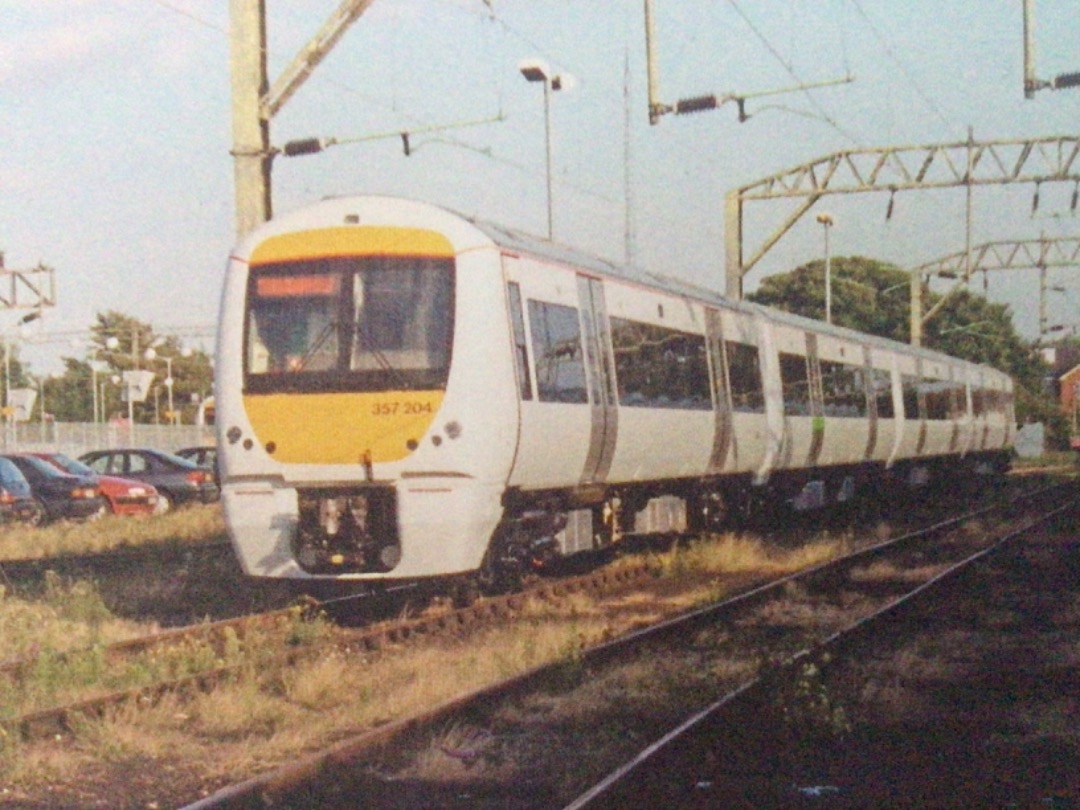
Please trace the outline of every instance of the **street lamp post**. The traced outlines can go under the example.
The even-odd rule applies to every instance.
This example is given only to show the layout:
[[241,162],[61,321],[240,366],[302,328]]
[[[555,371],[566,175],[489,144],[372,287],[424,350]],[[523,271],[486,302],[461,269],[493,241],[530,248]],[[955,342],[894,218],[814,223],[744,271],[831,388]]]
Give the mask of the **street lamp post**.
[[552,147],[550,101],[551,92],[570,88],[574,80],[568,75],[553,75],[545,62],[535,59],[519,62],[519,70],[528,82],[543,82],[544,116],[545,125],[546,179],[547,231],[548,240],[553,239],[552,169]]
[[831,259],[829,235],[830,229],[834,224],[834,220],[830,214],[823,212],[817,215],[816,220],[823,225],[824,232],[825,292],[825,319],[828,324],[832,324],[831,301]]
[[119,374],[112,374],[103,378],[99,384],[99,393],[98,393],[102,424],[106,423],[108,419],[106,396],[106,388],[110,383],[115,386],[119,386],[122,380]]
[[[149,361],[156,359],[163,360],[167,366],[167,373],[163,383],[167,390],[167,401],[170,424],[179,424],[174,406],[174,398],[173,394],[175,381],[172,372],[172,363],[175,358],[167,355],[158,355],[155,349],[152,347],[145,351],[144,357]],[[190,357],[192,353],[190,349],[184,347],[181,351],[181,357]]]
[[165,357],[167,368],[167,375],[164,383],[167,389],[168,399],[169,423],[176,424],[173,397],[173,389],[174,381],[171,367],[172,357]]

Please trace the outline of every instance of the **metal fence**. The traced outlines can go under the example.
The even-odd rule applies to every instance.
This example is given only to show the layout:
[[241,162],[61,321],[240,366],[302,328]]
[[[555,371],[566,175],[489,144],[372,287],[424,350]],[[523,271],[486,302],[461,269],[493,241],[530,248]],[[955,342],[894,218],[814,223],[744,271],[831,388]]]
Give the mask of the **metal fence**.
[[214,426],[109,423],[105,424],[83,423],[37,423],[19,422],[0,426],[3,432],[0,448],[4,452],[60,452],[75,457],[92,450],[126,447],[147,447],[172,453],[185,447],[216,444]]

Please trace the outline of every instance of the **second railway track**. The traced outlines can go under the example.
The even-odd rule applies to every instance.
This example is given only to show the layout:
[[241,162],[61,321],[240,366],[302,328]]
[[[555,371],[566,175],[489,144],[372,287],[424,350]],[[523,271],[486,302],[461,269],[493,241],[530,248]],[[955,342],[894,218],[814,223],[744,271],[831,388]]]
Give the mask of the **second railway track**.
[[[991,614],[992,576],[979,575],[988,562],[1022,545],[1028,538],[1075,520],[1079,503],[1075,499],[997,535],[989,544],[949,562],[929,578],[875,604],[865,615],[851,617],[840,627],[785,657],[663,734],[565,806],[565,810],[601,810],[625,807],[630,797],[644,806],[687,808],[710,806],[741,807],[801,807],[822,799],[829,807],[902,806],[1011,806],[1008,799],[969,789],[966,795],[951,795],[942,783],[928,785],[917,768],[902,776],[898,770],[916,760],[893,764],[892,784],[875,783],[873,771],[865,766],[833,782],[807,777],[814,771],[801,762],[799,748],[816,748],[818,775],[836,775],[835,767],[822,766],[852,729],[851,717],[829,682],[830,669],[871,657],[875,649],[896,645],[929,627],[952,624],[949,613],[962,598],[977,602]],[[872,577],[851,577],[833,597],[848,598]],[[942,770],[964,770],[962,763],[951,763]],[[951,718],[939,718],[943,737]],[[746,748],[751,748],[760,759],[754,763]],[[925,745],[935,744],[932,731]],[[990,772],[980,775],[992,784]]]

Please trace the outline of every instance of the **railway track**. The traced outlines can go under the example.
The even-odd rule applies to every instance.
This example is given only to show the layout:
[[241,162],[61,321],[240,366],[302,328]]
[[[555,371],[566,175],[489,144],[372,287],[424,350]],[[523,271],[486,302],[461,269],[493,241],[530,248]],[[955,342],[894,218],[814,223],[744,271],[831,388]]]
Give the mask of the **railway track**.
[[[189,810],[297,805],[330,808],[354,806],[359,795],[368,807],[552,807],[583,784],[579,771],[592,772],[598,765],[589,761],[597,750],[623,749],[646,728],[670,722],[672,714],[691,715],[700,710],[702,690],[728,695],[752,690],[765,672],[782,670],[785,660],[805,660],[812,639],[832,636],[853,612],[872,613],[873,602],[894,599],[896,590],[910,587],[872,573],[886,555],[905,557],[893,563],[897,571],[933,576],[960,556],[969,556],[980,542],[962,530],[963,518],[955,518],[750,590],[735,597],[572,656],[572,660],[548,666],[448,702],[423,715],[404,719],[350,740],[304,762],[224,790],[191,806]],[[556,692],[588,692],[587,705],[601,703],[598,692],[619,695],[617,711],[629,725],[621,729],[579,707],[576,720],[556,723],[547,717]],[[658,680],[672,686],[656,718],[639,705],[628,674],[645,656],[665,662],[648,688],[655,692]],[[855,571],[873,585],[857,604],[829,605],[827,594]],[[429,780],[415,763],[434,752],[463,766],[458,779]],[[1045,490],[1032,501],[1050,496]]]
[[[210,654],[202,657],[212,663],[195,673],[165,679],[128,689],[112,691],[61,705],[37,709],[0,720],[0,725],[24,740],[44,739],[68,732],[74,723],[86,717],[102,716],[107,710],[122,705],[152,702],[164,695],[206,690],[250,666],[251,661],[239,654],[246,639],[264,641],[267,634],[277,635],[277,655],[260,662],[260,666],[285,668],[304,658],[312,658],[336,650],[352,653],[369,652],[438,634],[459,632],[466,627],[497,619],[510,619],[529,598],[556,599],[575,593],[597,594],[629,586],[654,574],[645,563],[538,584],[525,591],[487,599],[465,608],[433,612],[427,616],[376,622],[359,628],[325,628],[325,633],[300,646],[288,639],[295,634],[296,624],[321,615],[328,609],[340,611],[355,600],[337,599],[332,606],[312,600],[294,607],[170,630],[112,644],[100,649],[75,651],[47,656],[49,666],[77,666],[80,658],[90,655],[117,669],[138,656],[154,652],[159,660],[173,649],[185,653],[198,646]],[[42,656],[34,656],[0,663],[0,674],[17,689],[19,681],[30,677],[45,664]]]
[[[57,705],[39,705],[34,701],[17,715],[0,718],[0,726],[28,741],[67,733],[75,722],[85,717],[99,717],[116,706],[151,703],[168,694],[185,694],[208,690],[240,672],[252,662],[244,650],[275,636],[281,641],[271,643],[273,656],[259,661],[259,667],[286,668],[334,650],[356,653],[368,652],[412,639],[457,632],[481,622],[512,618],[529,599],[556,600],[580,592],[598,595],[630,586],[654,575],[647,563],[600,569],[581,576],[543,581],[524,592],[486,599],[466,609],[434,611],[422,617],[371,622],[357,629],[325,628],[323,634],[297,633],[298,625],[331,610],[339,618],[367,601],[362,596],[302,604],[251,615],[176,628],[90,650],[77,650],[0,662],[0,676],[9,682],[11,693],[43,667],[78,670],[88,657],[111,671],[121,671],[142,656],[151,656],[159,675],[155,680],[134,686],[107,688],[87,685],[90,693]],[[190,652],[200,650],[198,669],[191,671]],[[152,555],[124,555],[124,560],[155,559]],[[170,653],[185,663],[169,667]],[[303,645],[287,640],[298,636],[307,638]],[[33,701],[41,700],[32,689]]]
[[[647,807],[699,807],[713,801],[725,806],[737,806],[755,791],[745,785],[714,791],[707,760],[723,756],[724,738],[732,739],[739,725],[754,722],[767,726],[762,717],[776,714],[777,700],[791,700],[794,692],[802,692],[795,700],[819,702],[808,710],[817,715],[811,722],[820,725],[837,724],[841,719],[829,715],[833,708],[825,705],[822,675],[835,660],[868,652],[872,635],[905,631],[903,624],[913,622],[916,610],[927,621],[927,605],[944,602],[942,590],[948,587],[973,588],[958,583],[966,577],[981,588],[988,583],[972,579],[972,572],[981,564],[1053,521],[1077,514],[1077,500],[1073,500],[1000,535],[992,543],[952,563],[912,589],[887,601],[867,615],[783,659],[776,666],[726,694],[663,734],[564,806],[564,810],[599,810],[626,807],[631,799]],[[800,801],[843,791],[834,785],[787,786],[778,791],[775,785],[757,794],[757,800],[767,804],[778,802],[800,807]],[[774,747],[755,733],[755,750],[782,750],[791,731],[791,715],[801,710],[790,706],[783,709],[787,721],[772,729],[777,741]],[[848,795],[835,806],[855,807],[874,798]],[[953,799],[933,793],[912,805],[925,801],[934,806]],[[908,788],[907,800],[894,795],[895,802],[906,802],[919,792]],[[909,774],[906,778],[910,784],[920,779]],[[958,801],[973,801],[971,794]]]

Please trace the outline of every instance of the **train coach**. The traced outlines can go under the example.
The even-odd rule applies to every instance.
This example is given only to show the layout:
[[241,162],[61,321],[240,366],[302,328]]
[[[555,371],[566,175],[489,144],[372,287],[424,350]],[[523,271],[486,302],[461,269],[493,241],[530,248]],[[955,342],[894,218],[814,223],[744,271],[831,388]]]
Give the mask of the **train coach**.
[[1012,380],[994,369],[743,302],[619,266],[420,202],[374,195],[326,200],[260,226],[238,245],[229,261],[222,298],[215,389],[224,511],[234,546],[246,574],[267,577],[403,580],[460,575],[498,581],[562,556],[608,546],[628,534],[718,529],[748,510],[825,507],[852,499],[860,490],[887,492],[915,486],[953,485],[1003,471],[1013,434]]

